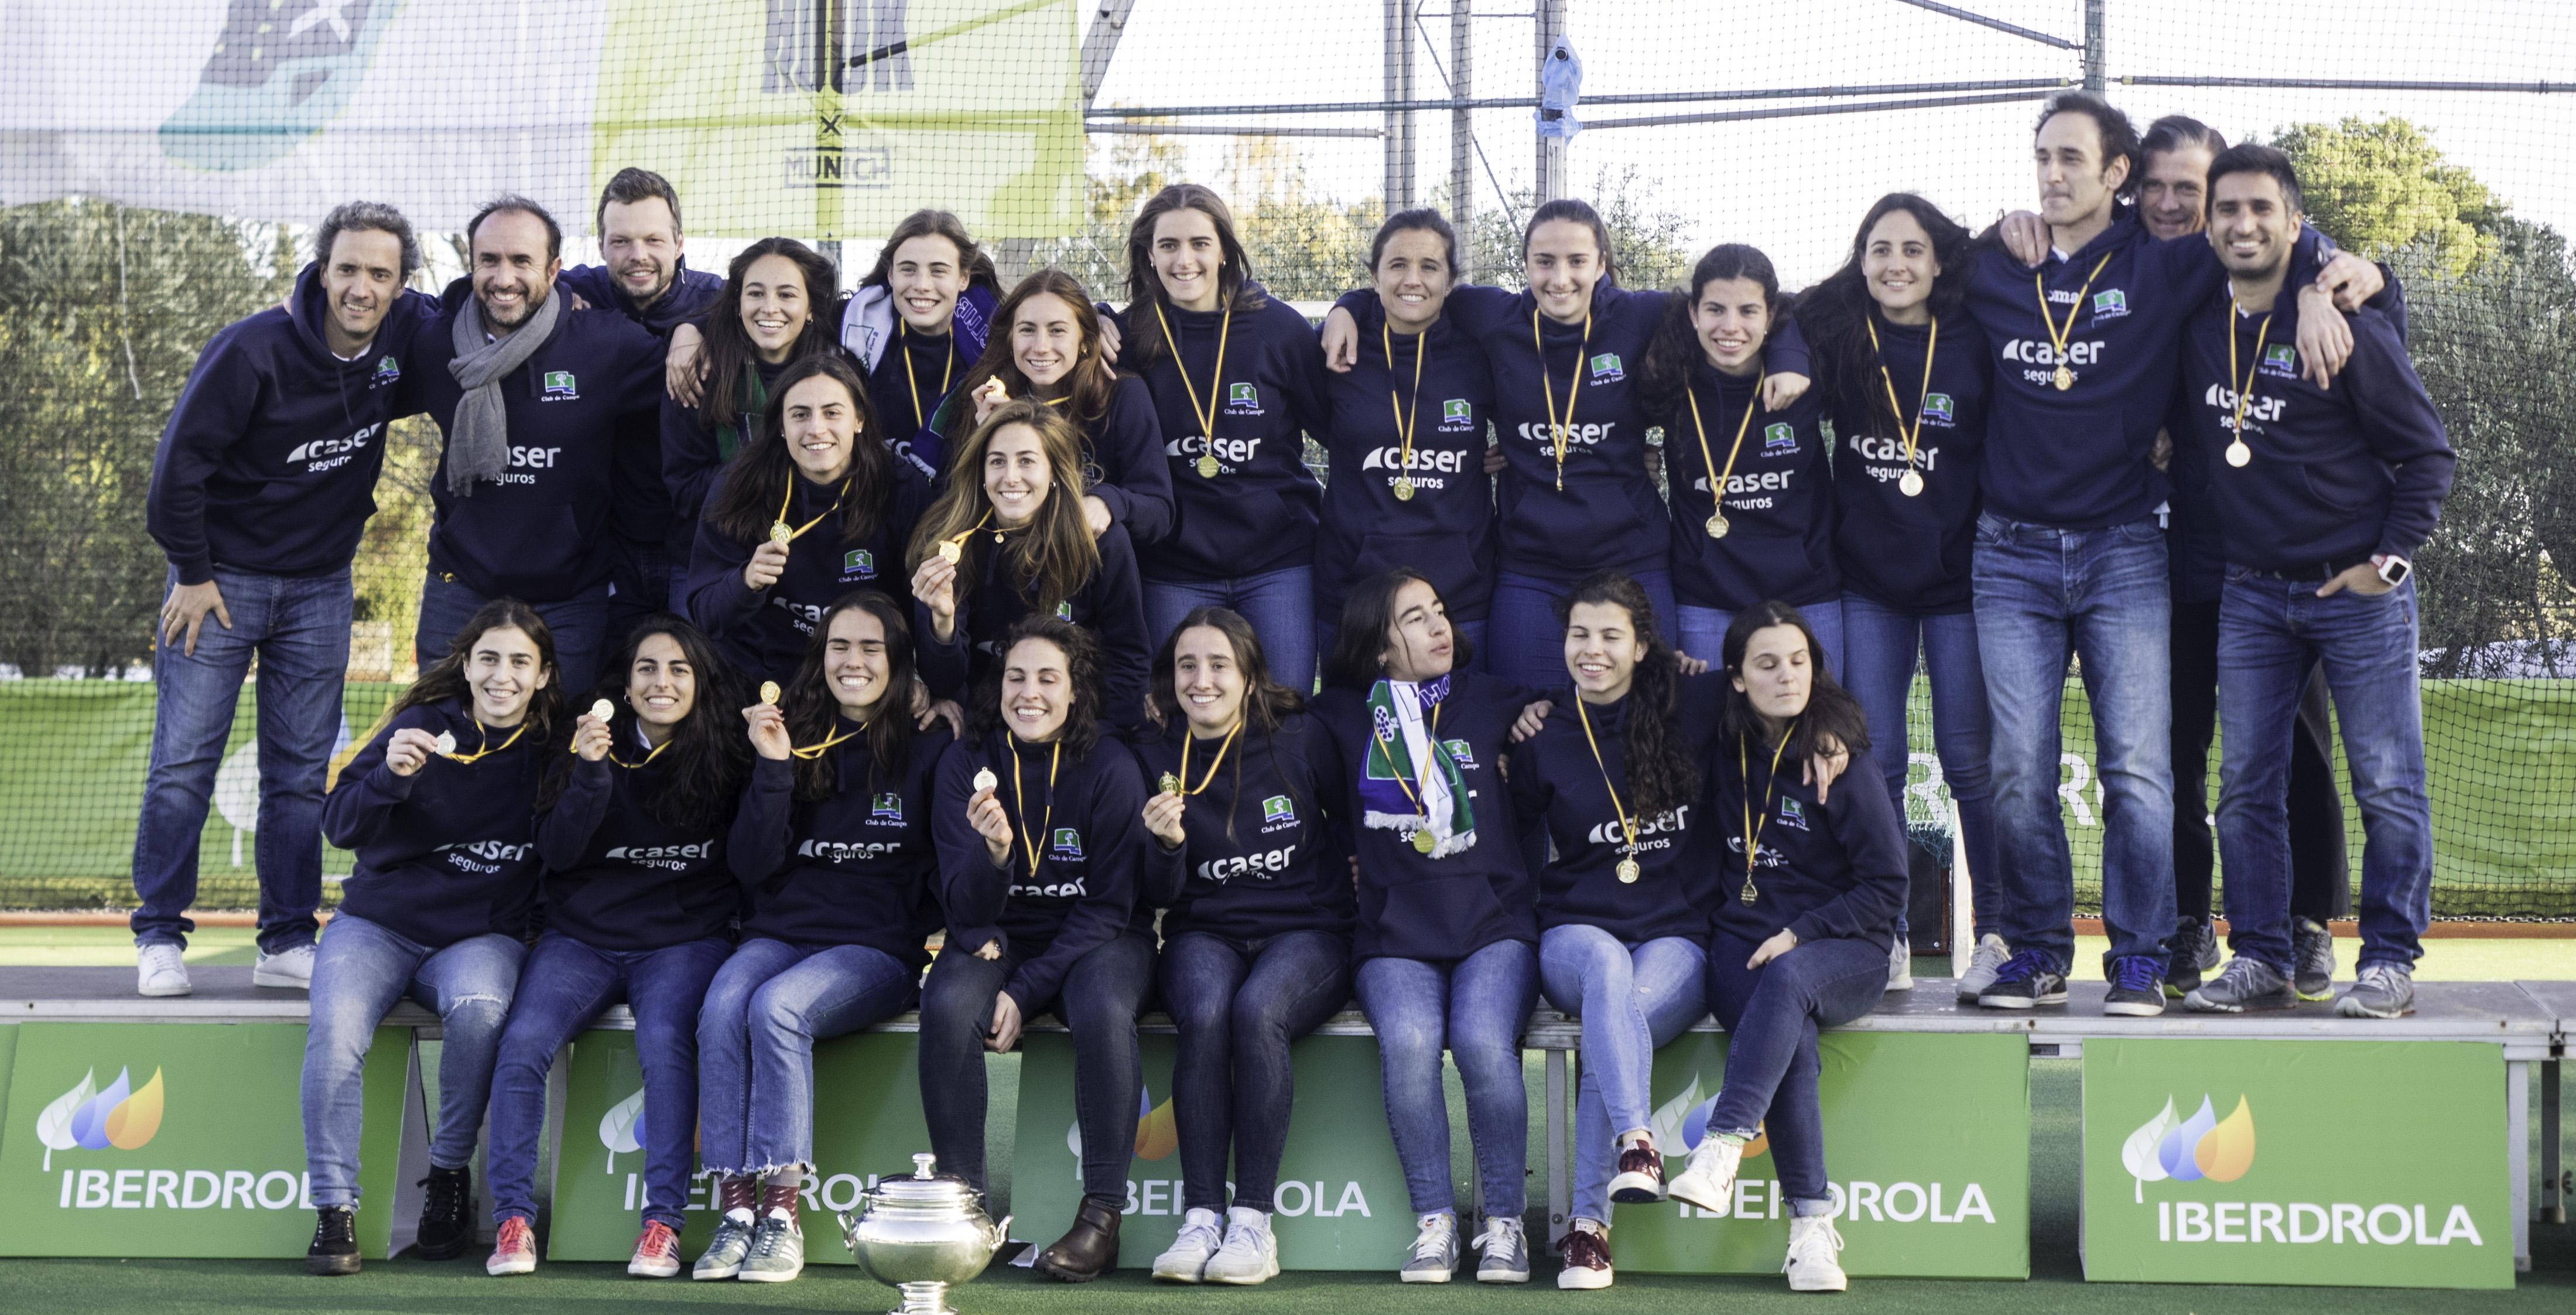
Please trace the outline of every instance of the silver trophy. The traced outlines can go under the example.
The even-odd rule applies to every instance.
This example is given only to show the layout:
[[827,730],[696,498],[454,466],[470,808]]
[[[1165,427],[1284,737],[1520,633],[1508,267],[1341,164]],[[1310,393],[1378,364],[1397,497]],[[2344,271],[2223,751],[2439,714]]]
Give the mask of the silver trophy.
[[890,1315],[957,1315],[945,1300],[948,1287],[980,1274],[1007,1238],[1010,1217],[994,1223],[982,1208],[980,1194],[957,1178],[937,1176],[933,1154],[915,1154],[915,1172],[910,1178],[883,1178],[861,1198],[859,1215],[837,1212],[847,1247],[867,1274],[900,1290],[903,1303]]

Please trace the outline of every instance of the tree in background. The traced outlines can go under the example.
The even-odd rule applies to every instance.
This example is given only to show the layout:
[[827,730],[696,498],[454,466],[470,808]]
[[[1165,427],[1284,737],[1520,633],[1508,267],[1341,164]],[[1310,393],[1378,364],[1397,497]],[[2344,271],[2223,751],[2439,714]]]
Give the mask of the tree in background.
[[2495,254],[2508,207],[2465,168],[2447,163],[2426,132],[2401,117],[2369,121],[2350,116],[2337,125],[2301,124],[2280,131],[2271,143],[2298,161],[2308,214],[2321,230],[2335,234],[2340,242],[2377,260],[2401,250],[2422,246],[2433,269],[2458,277]]

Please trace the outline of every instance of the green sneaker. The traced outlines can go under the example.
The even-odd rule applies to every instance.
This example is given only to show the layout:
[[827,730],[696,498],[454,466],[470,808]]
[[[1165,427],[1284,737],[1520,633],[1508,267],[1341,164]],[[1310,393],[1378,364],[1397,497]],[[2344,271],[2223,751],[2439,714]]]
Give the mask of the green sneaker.
[[795,1220],[781,1212],[771,1211],[759,1220],[738,1276],[744,1282],[786,1282],[799,1277],[804,1264],[802,1231]]
[[737,1278],[751,1246],[754,1228],[747,1211],[737,1218],[736,1212],[728,1211],[720,1220],[717,1229],[706,1250],[697,1260],[692,1270],[692,1280],[709,1281]]

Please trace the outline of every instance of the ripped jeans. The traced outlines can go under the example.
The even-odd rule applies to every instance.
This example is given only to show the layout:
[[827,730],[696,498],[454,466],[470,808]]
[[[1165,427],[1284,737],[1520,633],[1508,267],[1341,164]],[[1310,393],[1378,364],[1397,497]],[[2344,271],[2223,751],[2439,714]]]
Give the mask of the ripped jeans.
[[433,951],[353,914],[336,914],[319,941],[309,995],[311,1007],[300,1094],[312,1202],[316,1207],[357,1205],[363,1113],[363,1065],[379,1024],[398,1001],[408,996],[441,1016],[444,1040],[439,1067],[439,1109],[430,1142],[430,1161],[439,1169],[468,1167],[485,1113],[501,1029],[514,995],[525,948],[515,937],[485,933]]

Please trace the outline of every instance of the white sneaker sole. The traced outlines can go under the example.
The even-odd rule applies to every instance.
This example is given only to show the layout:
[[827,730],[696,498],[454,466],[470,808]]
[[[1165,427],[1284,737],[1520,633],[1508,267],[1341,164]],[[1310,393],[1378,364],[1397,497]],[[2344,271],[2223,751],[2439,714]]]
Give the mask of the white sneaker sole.
[[1445,1284],[1451,1282],[1454,1276],[1454,1270],[1442,1269],[1438,1270],[1404,1270],[1399,1273],[1400,1280],[1405,1283],[1434,1284]]
[[1211,1284],[1233,1286],[1256,1286],[1280,1275],[1281,1269],[1276,1259],[1271,1258],[1262,1270],[1247,1274],[1218,1273],[1212,1270],[1203,1276],[1203,1281]]
[[802,1265],[792,1271],[764,1271],[745,1268],[737,1276],[739,1281],[759,1283],[780,1283],[792,1281],[801,1275]]
[[255,987],[279,989],[310,990],[310,978],[282,972],[271,972],[255,967],[252,983]]
[[692,1268],[691,1277],[694,1281],[715,1281],[735,1279],[740,1273],[740,1264],[710,1268]]
[[1480,1269],[1476,1276],[1476,1282],[1488,1284],[1525,1284],[1530,1280],[1530,1273],[1526,1270],[1492,1270]]
[[1157,1281],[1188,1284],[1197,1284],[1204,1281],[1204,1262],[1199,1270],[1185,1270],[1175,1267],[1168,1267],[1158,1262],[1151,1272],[1151,1277]]
[[631,1276],[653,1278],[665,1278],[676,1277],[680,1272],[680,1267],[675,1261],[666,1266],[631,1260],[626,1272]]
[[145,983],[139,981],[137,991],[139,996],[150,998],[166,998],[185,997],[193,994],[193,987],[189,981],[183,979],[174,983],[166,981]]
[[1561,1290],[1599,1290],[1613,1287],[1614,1273],[1610,1269],[1567,1268],[1559,1270],[1557,1285]]
[[1848,1287],[1847,1275],[1837,1269],[1828,1276],[1805,1277],[1793,1274],[1789,1278],[1789,1288],[1796,1292],[1845,1292]]
[[1654,1204],[1666,1199],[1667,1186],[1653,1175],[1640,1172],[1629,1172],[1616,1175],[1608,1187],[1610,1199],[1618,1204]]
[[1695,1177],[1686,1169],[1683,1175],[1673,1178],[1667,1187],[1669,1196],[1706,1211],[1725,1214],[1731,1207],[1733,1176],[1718,1180],[1712,1173]]
[[486,1269],[487,1275],[497,1277],[532,1273],[537,1264],[536,1260],[532,1255],[523,1258],[499,1259],[487,1260]]

